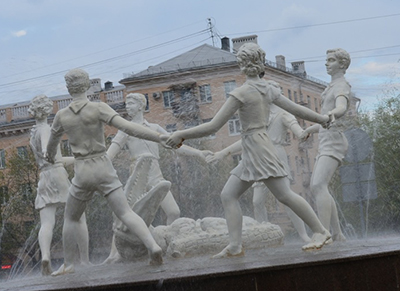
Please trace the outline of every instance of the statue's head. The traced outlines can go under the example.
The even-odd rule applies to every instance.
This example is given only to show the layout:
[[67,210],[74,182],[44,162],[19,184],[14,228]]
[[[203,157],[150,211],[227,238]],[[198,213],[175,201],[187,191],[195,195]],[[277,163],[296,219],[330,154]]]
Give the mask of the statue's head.
[[130,116],[134,115],[139,111],[144,111],[146,107],[147,102],[146,98],[143,94],[137,93],[131,93],[126,96],[126,103],[125,101],[127,111]]
[[34,118],[38,119],[47,118],[48,115],[52,113],[53,109],[53,101],[50,100],[46,95],[42,94],[37,96],[36,96],[32,99],[28,109],[28,111]]
[[66,82],[66,86],[68,90],[68,92],[72,95],[86,92],[90,87],[90,83],[89,76],[87,72],[81,69],[71,69],[64,77]]
[[244,43],[239,49],[236,55],[237,60],[241,70],[243,73],[249,76],[258,76],[265,71],[265,53],[258,44],[252,43]]
[[338,61],[345,73],[351,62],[350,56],[348,52],[346,50],[339,48],[335,48],[337,49],[331,49],[327,50],[326,54],[334,54],[334,55]]

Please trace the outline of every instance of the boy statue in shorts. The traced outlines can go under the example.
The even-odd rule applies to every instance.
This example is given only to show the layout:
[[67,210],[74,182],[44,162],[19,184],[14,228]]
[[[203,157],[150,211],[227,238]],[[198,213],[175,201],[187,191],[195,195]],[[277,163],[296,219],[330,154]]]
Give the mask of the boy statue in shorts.
[[92,197],[95,191],[103,194],[115,215],[126,225],[128,229],[139,237],[148,250],[151,265],[162,265],[162,249],[156,243],[144,221],[137,214],[133,212],[129,206],[116,172],[106,152],[104,133],[104,123],[117,128],[132,136],[158,142],[162,142],[160,134],[138,124],[130,122],[124,119],[108,105],[102,102],[90,102],[87,98],[86,92],[90,86],[89,75],[81,69],[72,69],[65,76],[66,86],[73,100],[69,106],[59,111],[56,115],[52,126],[51,133],[47,148],[47,158],[49,162],[54,163],[57,147],[63,134],[67,135],[75,159],[74,166],[75,175],[71,182],[72,184],[70,188],[65,210],[63,232],[64,264],[51,275],[56,276],[74,272],[74,257],[77,244],[75,238],[76,230],[80,228],[84,220],[82,219],[87,203]]

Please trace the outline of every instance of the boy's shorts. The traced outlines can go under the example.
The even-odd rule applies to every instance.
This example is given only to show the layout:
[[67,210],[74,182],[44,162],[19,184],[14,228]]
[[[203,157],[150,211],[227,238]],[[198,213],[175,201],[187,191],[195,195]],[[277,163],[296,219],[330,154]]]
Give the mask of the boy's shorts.
[[105,153],[104,155],[82,159],[76,159],[74,165],[75,175],[71,182],[70,194],[78,200],[89,201],[93,196],[94,192],[98,191],[105,197],[112,192],[123,186],[119,179],[110,159]]

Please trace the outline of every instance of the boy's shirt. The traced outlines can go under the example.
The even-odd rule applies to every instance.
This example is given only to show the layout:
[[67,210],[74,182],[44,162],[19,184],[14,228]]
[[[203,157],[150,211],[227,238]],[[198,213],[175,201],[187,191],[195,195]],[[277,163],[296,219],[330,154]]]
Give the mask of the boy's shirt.
[[[104,123],[109,124],[114,117],[118,115],[110,106],[102,102],[91,102],[87,99],[85,100],[73,100],[69,106],[61,110],[56,115],[52,127],[52,134],[56,138],[60,138],[64,133],[67,134],[74,157],[77,158],[100,154],[106,152],[104,133]],[[48,149],[51,153],[53,149]]]

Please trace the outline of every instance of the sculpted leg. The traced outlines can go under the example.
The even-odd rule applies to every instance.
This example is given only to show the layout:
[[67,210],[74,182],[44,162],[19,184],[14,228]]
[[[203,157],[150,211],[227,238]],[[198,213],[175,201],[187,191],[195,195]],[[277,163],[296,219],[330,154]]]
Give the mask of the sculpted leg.
[[226,248],[212,258],[219,258],[231,256],[239,256],[244,254],[242,247],[242,222],[243,218],[241,208],[238,200],[243,193],[250,187],[252,183],[243,181],[233,175],[231,175],[224,187],[221,194],[221,198],[224,209],[225,215],[226,220],[229,233],[229,244]]
[[176,202],[170,190],[164,199],[161,203],[161,207],[166,214],[167,216],[167,225],[169,225],[174,221],[180,217],[180,211],[179,207]]
[[255,220],[261,223],[264,222],[262,221],[268,222],[268,215],[266,207],[267,195],[269,191],[267,187],[264,186],[266,185],[260,184],[262,185],[257,185],[254,187],[253,194],[253,204],[254,214]]
[[138,236],[142,241],[147,248],[149,252],[150,260],[150,265],[159,265],[163,263],[162,256],[162,249],[158,246],[145,223],[138,215],[131,210],[123,192],[122,188],[119,188],[109,194],[106,197],[111,208],[117,217],[127,226],[130,231]]
[[55,223],[55,215],[57,207],[56,205],[48,205],[40,210],[40,217],[41,225],[40,230],[38,235],[38,239],[42,257],[41,270],[43,276],[47,276],[52,273],[51,264],[51,260],[50,251],[53,234],[53,231]]
[[294,227],[298,233],[301,239],[306,242],[310,242],[311,240],[306,231],[305,225],[303,221],[300,218],[300,217],[295,214],[289,207],[285,206],[285,209],[287,214],[292,222]]
[[[75,272],[74,264],[74,260],[76,256],[75,250],[78,245],[83,243],[82,239],[78,237],[77,233],[78,233],[87,226],[81,226],[84,222],[86,225],[86,220],[83,219],[83,214],[86,207],[86,202],[77,199],[71,195],[69,195],[66,204],[64,217],[63,236],[64,260],[64,264],[56,271],[52,273],[52,276],[56,276]],[[81,245],[79,248],[83,247],[84,248],[88,249],[88,245],[86,246]]]
[[77,242],[80,254],[80,260],[83,265],[87,265],[87,266],[91,265],[90,261],[89,260],[89,238],[85,212],[83,213],[81,217],[79,222],[76,237],[77,235]]
[[325,228],[332,229],[333,236],[344,237],[340,228],[339,220],[336,205],[334,200],[330,193],[328,187],[331,180],[335,171],[339,165],[338,161],[330,157],[326,156],[321,156],[316,162],[311,180],[311,190],[316,199],[317,211],[320,219]]
[[305,199],[293,192],[288,185],[287,178],[270,178],[264,182],[266,185],[280,202],[286,205],[293,210],[293,212],[299,216],[311,229],[314,233],[311,242],[303,247],[303,250],[316,249],[320,249],[331,237],[330,233],[327,231],[319,220],[315,213]]

